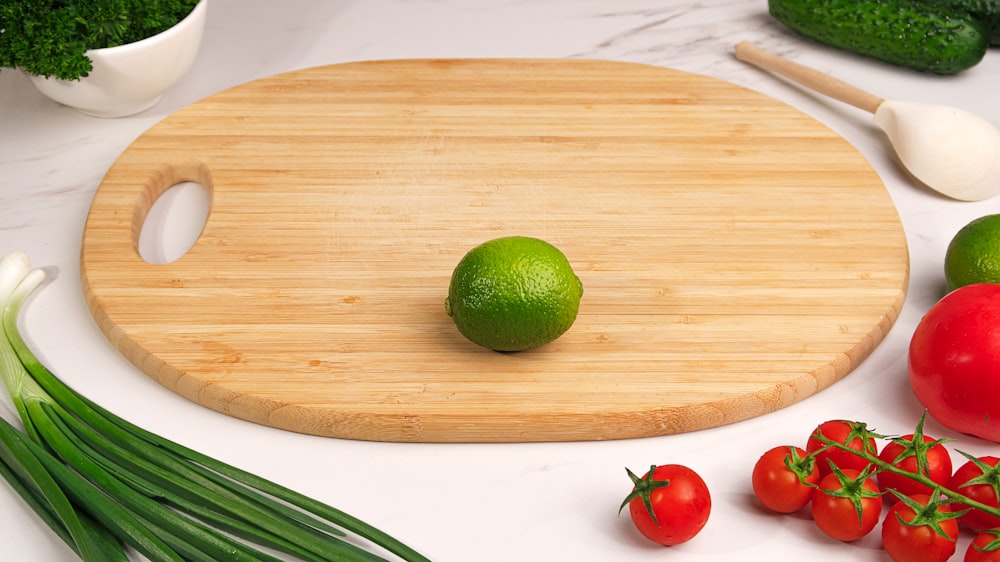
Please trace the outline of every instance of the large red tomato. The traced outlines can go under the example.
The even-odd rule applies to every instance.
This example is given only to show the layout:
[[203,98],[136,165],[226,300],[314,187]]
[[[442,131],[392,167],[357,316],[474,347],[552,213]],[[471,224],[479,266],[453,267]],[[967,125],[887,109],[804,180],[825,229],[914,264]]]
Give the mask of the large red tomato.
[[912,337],[909,350],[909,378],[914,394],[934,418],[949,428],[1000,443],[1000,284],[983,283],[964,286],[951,292],[933,306],[919,323]]

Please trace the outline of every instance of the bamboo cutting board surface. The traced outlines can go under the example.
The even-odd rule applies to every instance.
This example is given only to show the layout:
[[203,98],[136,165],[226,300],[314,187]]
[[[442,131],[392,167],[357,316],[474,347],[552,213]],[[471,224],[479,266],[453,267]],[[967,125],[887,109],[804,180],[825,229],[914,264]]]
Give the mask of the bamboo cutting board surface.
[[[905,298],[909,259],[901,223],[882,182],[860,153],[830,129],[785,104],[718,79],[645,65],[589,60],[376,60],[313,68],[262,79],[218,93],[173,114],[144,133],[114,163],[98,189],[85,227],[81,273],[86,297],[101,330],[129,360],[165,387],[211,409],[259,423],[309,434],[370,440],[445,442],[591,440],[662,435],[702,429],[758,416],[806,398],[848,374],[873,350],[893,324]],[[507,235],[536,236],[565,252],[585,286],[579,319],[561,339],[535,350],[505,355],[477,347],[460,336],[443,309],[451,272],[465,252],[485,240]],[[210,216],[195,246],[172,264],[148,264],[138,255],[137,239],[147,212],[160,193],[184,180],[199,182],[211,191]]]

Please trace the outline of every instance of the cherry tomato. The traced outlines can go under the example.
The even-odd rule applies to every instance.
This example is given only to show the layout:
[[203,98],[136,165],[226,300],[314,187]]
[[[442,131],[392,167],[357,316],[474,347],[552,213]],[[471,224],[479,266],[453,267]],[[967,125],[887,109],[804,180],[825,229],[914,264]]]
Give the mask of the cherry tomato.
[[[948,537],[941,536],[930,525],[920,525],[910,526],[905,523],[912,523],[917,514],[912,507],[903,502],[896,502],[889,510],[882,524],[882,540],[884,548],[894,562],[945,562],[955,553],[958,534],[958,522],[954,519],[941,519],[936,522]],[[930,501],[930,495],[918,494],[909,498],[922,506],[926,506]],[[947,505],[942,505],[937,508],[936,513],[951,513]]]
[[[950,479],[947,485],[947,489],[956,491],[969,498],[994,507],[998,506],[998,500],[996,490],[987,477],[987,482],[976,483],[968,481],[983,477],[984,471],[978,464],[970,460],[961,466]],[[993,528],[1000,527],[1000,519],[977,509],[972,509],[958,520],[966,527],[976,531]],[[984,456],[977,459],[989,467],[995,467],[1000,461],[997,457],[989,456]],[[1000,472],[991,469],[987,471],[992,477],[994,483],[1000,477]],[[962,504],[952,503],[952,509],[956,511],[966,508]]]
[[909,350],[909,379],[914,394],[932,416],[949,428],[1000,443],[1000,333],[1000,284],[982,283],[959,287],[937,302],[918,323],[911,340]]
[[[872,455],[878,455],[876,441],[863,423],[844,420],[831,420],[820,424],[810,436],[807,442],[807,452],[812,453],[828,446],[816,437],[820,434],[829,439],[846,445],[850,448],[857,451],[867,450]],[[869,466],[869,462],[858,456],[840,449],[832,447],[816,455],[816,462],[822,478],[831,472],[830,461],[840,468],[861,471]]]
[[[763,454],[755,464],[752,474],[752,485],[756,497],[767,508],[780,513],[790,513],[800,510],[810,502],[814,488],[808,484],[816,485],[819,480],[819,471],[814,460],[802,461],[807,455],[806,451],[798,447],[788,446],[779,446],[771,449]],[[795,470],[803,471],[805,483],[801,481]]]
[[[841,476],[849,480],[850,488],[844,486],[836,471],[820,479],[819,488],[814,492],[811,504],[812,518],[823,532],[835,539],[848,542],[862,538],[874,529],[880,519],[883,502],[878,485],[873,477],[863,476],[861,472],[850,469],[841,470]],[[826,490],[854,497],[843,497],[836,495],[830,495]],[[860,518],[856,507],[858,503],[861,507]]]
[[668,546],[684,543],[694,537],[706,525],[711,509],[711,500],[708,488],[700,476],[688,467],[675,464],[653,466],[641,479],[627,471],[635,487],[622,504],[620,511],[627,503],[634,526],[649,540]]
[[1000,562],[1000,528],[986,530],[979,532],[970,544],[964,556],[964,562]]
[[[879,459],[913,474],[923,474],[942,487],[946,486],[952,475],[952,461],[948,451],[940,442],[918,453],[915,449],[914,434],[909,434],[887,444],[879,454]],[[932,489],[905,476],[887,471],[882,471],[877,474],[877,481],[884,490],[894,489],[908,497],[920,494],[928,495],[932,494]],[[925,457],[927,464],[918,471],[917,454]],[[934,438],[925,435],[921,437],[923,443],[934,443]],[[886,498],[894,500],[895,496],[888,494]]]

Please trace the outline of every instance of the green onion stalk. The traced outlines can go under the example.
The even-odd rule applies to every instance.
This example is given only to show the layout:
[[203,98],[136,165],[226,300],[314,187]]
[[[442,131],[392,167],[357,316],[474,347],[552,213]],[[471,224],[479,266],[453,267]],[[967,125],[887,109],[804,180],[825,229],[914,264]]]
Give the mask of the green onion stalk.
[[55,533],[85,561],[126,562],[128,546],[152,561],[277,561],[291,558],[310,561],[372,562],[381,561],[430,562],[424,556],[389,535],[340,510],[137,427],[84,397],[57,378],[31,352],[18,330],[18,316],[23,304],[44,279],[44,270],[32,269],[28,257],[21,253],[10,253],[0,258],[0,375],[23,425],[22,431],[0,415],[0,474]]

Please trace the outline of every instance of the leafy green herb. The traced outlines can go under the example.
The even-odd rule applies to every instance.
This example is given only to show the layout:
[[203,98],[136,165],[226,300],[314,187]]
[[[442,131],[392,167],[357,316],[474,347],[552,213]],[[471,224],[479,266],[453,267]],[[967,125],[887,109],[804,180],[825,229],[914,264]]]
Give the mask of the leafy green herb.
[[25,254],[13,253],[0,258],[0,374],[24,426],[23,433],[0,416],[0,475],[84,561],[126,561],[124,545],[130,546],[152,561],[211,560],[278,561],[259,546],[309,561],[371,562],[385,561],[378,549],[409,562],[428,562],[426,558],[391,536],[337,509],[141,429],[97,405],[69,387],[38,361],[17,330],[17,318],[22,305],[44,278],[43,270],[32,270]]
[[87,50],[111,47],[135,42],[167,30],[188,15],[200,0],[4,0],[0,5],[0,68],[20,68],[31,74],[68,80],[74,80],[87,75],[92,69],[92,63],[85,54]]

